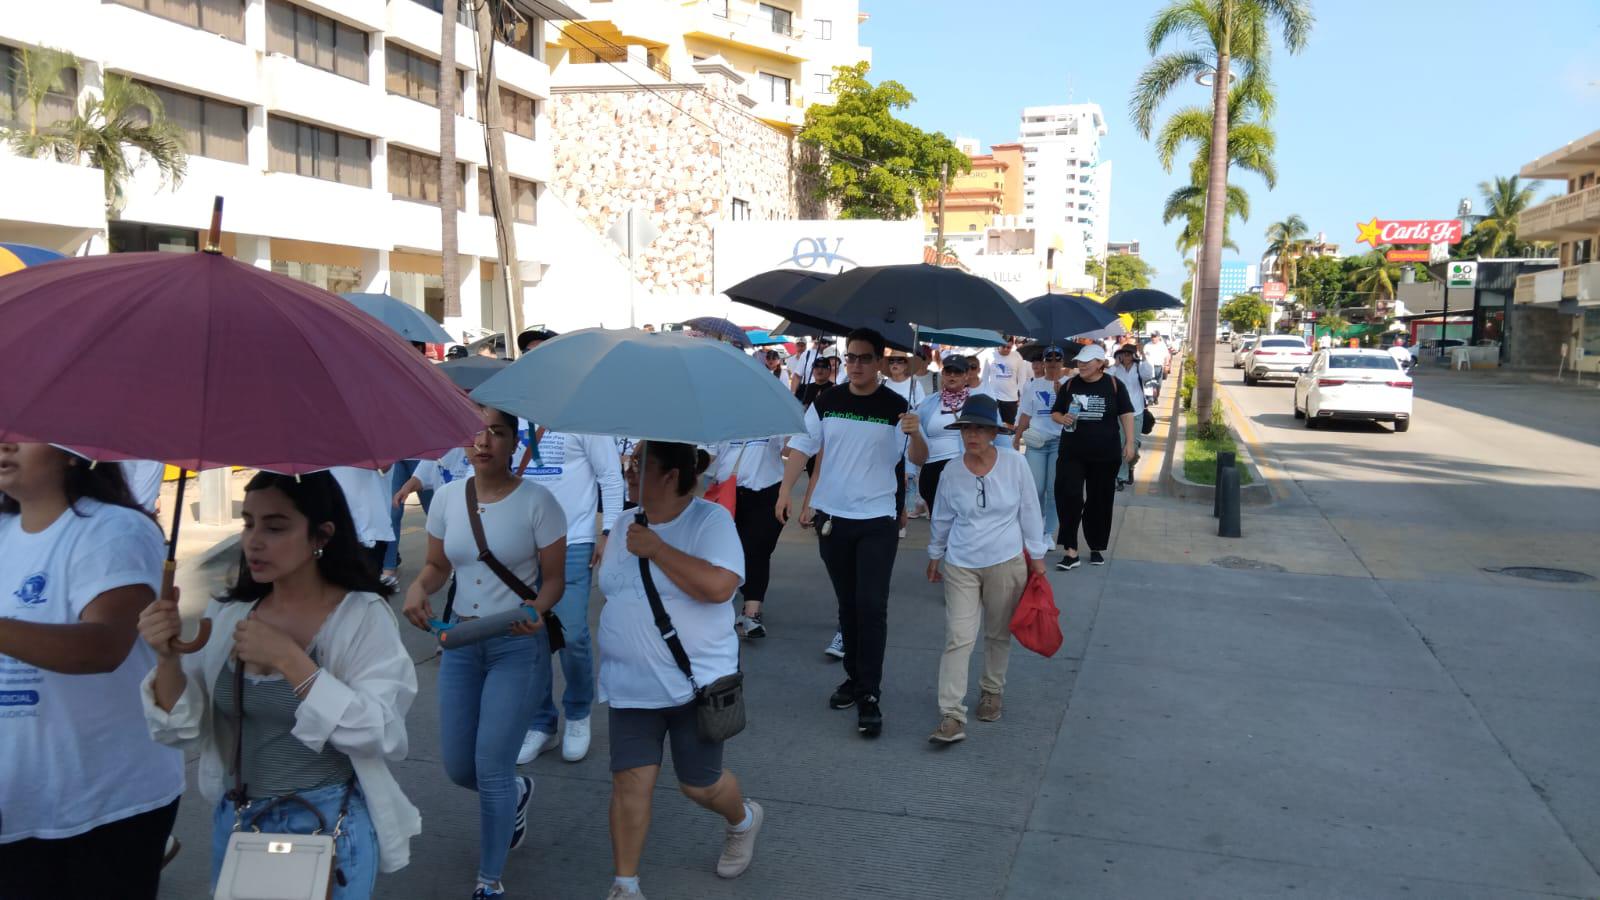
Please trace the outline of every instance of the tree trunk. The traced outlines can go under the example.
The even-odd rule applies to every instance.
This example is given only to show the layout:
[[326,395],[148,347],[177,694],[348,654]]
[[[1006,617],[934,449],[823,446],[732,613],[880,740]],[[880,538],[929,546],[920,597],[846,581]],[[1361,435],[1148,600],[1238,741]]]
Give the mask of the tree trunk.
[[1196,384],[1193,406],[1200,421],[1204,421],[1209,414],[1213,404],[1220,267],[1225,232],[1228,162],[1228,93],[1233,0],[1221,0],[1219,12],[1221,22],[1212,103],[1212,135],[1210,151],[1206,215],[1203,232],[1199,290],[1193,305],[1196,318]]
[[478,41],[478,88],[488,145],[490,190],[500,263],[499,271],[504,285],[507,305],[506,332],[506,353],[508,358],[517,359],[516,337],[522,330],[523,295],[513,226],[514,218],[509,177],[506,167],[506,153],[498,81],[491,61],[495,29],[503,8],[503,0],[486,0],[479,8],[476,22]]
[[458,0],[443,0],[439,97],[440,143],[439,195],[441,226],[441,259],[444,316],[462,316],[460,289],[462,280],[460,270],[458,224],[458,198],[461,192],[456,155],[455,120],[458,107],[456,68],[456,36]]

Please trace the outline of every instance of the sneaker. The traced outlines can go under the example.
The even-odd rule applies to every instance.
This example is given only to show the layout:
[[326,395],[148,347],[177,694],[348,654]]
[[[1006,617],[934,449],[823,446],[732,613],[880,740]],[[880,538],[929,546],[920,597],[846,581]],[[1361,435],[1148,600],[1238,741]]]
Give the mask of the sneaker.
[[906,538],[907,534],[907,528],[900,528],[898,531],[898,537],[902,539]]
[[385,574],[381,575],[380,580],[382,584],[391,589],[397,589],[399,583],[397,575],[393,571]]
[[860,698],[858,712],[858,730],[864,737],[875,738],[881,734],[883,722],[883,717],[877,696],[867,695]]
[[964,740],[966,736],[963,723],[958,719],[952,716],[946,716],[941,719],[940,724],[929,737],[929,743],[935,743],[950,744]]
[[745,616],[745,636],[749,639],[760,639],[765,637],[766,633],[760,613],[753,616]]
[[998,721],[1001,717],[1002,707],[1002,695],[995,693],[983,692],[978,705],[976,714],[979,721],[990,722]]
[[846,678],[829,698],[829,708],[837,710],[848,709],[856,704],[856,690],[853,680]]
[[518,776],[518,798],[515,811],[514,827],[510,845],[510,849],[516,849],[522,844],[526,836],[527,828],[527,812],[533,791],[534,783],[532,779],[526,776]]
[[1080,566],[1083,563],[1079,557],[1071,557],[1064,555],[1056,565],[1056,571],[1069,571]]
[[533,730],[529,730],[526,735],[517,758],[517,765],[526,765],[543,753],[554,748],[558,742],[555,735]]
[[638,891],[630,891],[619,885],[614,883],[608,893],[606,900],[645,900],[644,895]]
[[590,749],[591,737],[591,721],[588,716],[581,719],[567,719],[565,727],[565,731],[562,741],[562,758],[568,762],[577,762],[585,758]]
[[506,896],[505,890],[496,890],[480,884],[475,890],[472,896],[472,900],[495,900],[495,898],[502,898]]
[[836,632],[829,645],[824,651],[827,656],[843,660],[845,656],[842,633]]
[[1089,560],[1091,565],[1100,566],[1105,565],[1106,561],[1104,557],[1100,551],[1091,551]]
[[730,827],[726,832],[724,847],[718,862],[716,871],[719,877],[730,879],[742,875],[751,865],[756,838],[764,821],[764,810],[758,803],[746,799],[745,806],[752,821],[749,828],[741,832]]
[[1125,481],[1121,479],[1118,479],[1115,486],[1115,492],[1123,492],[1125,489],[1131,482]]

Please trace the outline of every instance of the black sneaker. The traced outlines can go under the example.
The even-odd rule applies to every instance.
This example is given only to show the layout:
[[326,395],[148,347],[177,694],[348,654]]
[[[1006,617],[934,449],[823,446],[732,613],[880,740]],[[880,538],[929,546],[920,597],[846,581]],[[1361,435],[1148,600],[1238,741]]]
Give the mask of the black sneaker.
[[847,709],[857,704],[856,689],[852,679],[846,679],[829,698],[829,708],[837,710]]
[[517,780],[519,793],[515,811],[514,828],[510,844],[510,849],[517,849],[524,841],[527,830],[527,813],[533,791],[534,783],[532,779],[526,776],[519,776]]
[[1069,571],[1078,567],[1082,564],[1081,558],[1077,557],[1071,557],[1063,555],[1063,556],[1056,566],[1056,571]]
[[766,637],[766,631],[760,614],[746,617],[745,636],[749,639],[758,639]]
[[1089,560],[1091,565],[1100,566],[1105,565],[1106,561],[1104,557],[1100,551],[1091,551]]
[[858,730],[864,737],[875,738],[881,734],[883,722],[883,716],[876,696],[866,695],[860,698],[858,712]]

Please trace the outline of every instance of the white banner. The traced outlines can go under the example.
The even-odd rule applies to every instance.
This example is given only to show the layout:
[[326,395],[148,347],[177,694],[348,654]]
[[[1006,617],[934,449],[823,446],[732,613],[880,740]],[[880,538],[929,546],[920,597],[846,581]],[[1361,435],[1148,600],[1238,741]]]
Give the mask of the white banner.
[[1049,279],[1043,267],[1044,257],[1032,254],[1022,255],[980,255],[962,258],[962,261],[972,273],[989,280],[1004,288],[1020,301],[1031,299],[1047,292]]
[[834,274],[858,266],[917,263],[923,260],[923,224],[920,217],[903,221],[859,220],[832,220],[724,221],[715,225],[713,253],[713,290],[719,293],[749,277],[774,269],[791,268]]

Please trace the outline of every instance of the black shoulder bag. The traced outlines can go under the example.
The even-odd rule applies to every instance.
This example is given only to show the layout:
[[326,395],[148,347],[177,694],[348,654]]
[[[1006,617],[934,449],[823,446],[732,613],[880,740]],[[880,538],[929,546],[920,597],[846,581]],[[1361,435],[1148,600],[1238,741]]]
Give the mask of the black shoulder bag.
[[[499,560],[488,547],[479,508],[474,478],[468,478],[465,489],[469,522],[478,551],[478,560],[487,565],[501,581],[526,603],[531,604],[537,599],[537,593]],[[544,630],[548,637],[551,655],[565,647],[563,626],[552,610],[542,614]]]
[[[642,581],[656,625],[677,666],[688,679],[694,691],[697,716],[697,731],[702,741],[720,743],[738,734],[744,729],[746,721],[742,690],[742,671],[718,678],[708,686],[701,687],[694,677],[691,663],[654,583],[648,559],[640,558],[639,562]],[[647,525],[644,514],[638,513],[635,519],[642,525]]]

